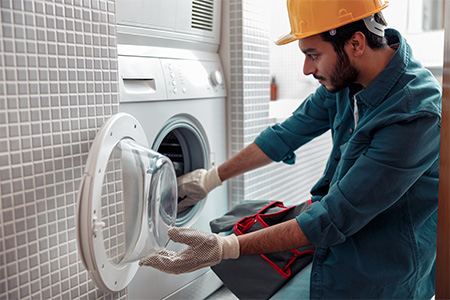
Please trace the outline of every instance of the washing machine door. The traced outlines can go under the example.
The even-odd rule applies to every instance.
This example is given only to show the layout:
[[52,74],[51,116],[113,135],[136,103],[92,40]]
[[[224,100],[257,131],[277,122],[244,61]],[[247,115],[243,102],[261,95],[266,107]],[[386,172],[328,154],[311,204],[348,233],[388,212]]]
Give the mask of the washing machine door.
[[169,241],[167,233],[168,228],[175,225],[177,206],[177,184],[175,171],[170,159],[150,149],[144,131],[136,119],[129,114],[121,113],[112,117],[100,130],[93,143],[87,159],[86,168],[78,194],[77,237],[80,254],[83,262],[95,284],[106,292],[116,292],[126,287],[133,278],[138,268],[138,261],[148,253],[165,247]]

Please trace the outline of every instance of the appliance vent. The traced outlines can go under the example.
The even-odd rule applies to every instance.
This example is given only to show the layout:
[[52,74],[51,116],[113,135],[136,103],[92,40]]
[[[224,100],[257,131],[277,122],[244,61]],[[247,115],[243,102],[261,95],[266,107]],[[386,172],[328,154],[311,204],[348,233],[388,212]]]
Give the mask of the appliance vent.
[[192,28],[209,31],[213,31],[213,18],[214,4],[214,0],[194,0],[192,4],[191,29]]

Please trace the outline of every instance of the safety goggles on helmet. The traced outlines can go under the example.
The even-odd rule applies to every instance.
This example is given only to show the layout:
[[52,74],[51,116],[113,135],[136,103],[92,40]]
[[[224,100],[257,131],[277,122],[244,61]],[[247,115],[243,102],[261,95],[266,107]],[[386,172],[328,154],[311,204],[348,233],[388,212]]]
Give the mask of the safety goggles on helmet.
[[291,29],[290,33],[279,38],[275,43],[281,45],[327,31],[335,29],[342,26],[362,19],[370,31],[375,34],[382,36],[384,35],[384,26],[376,22],[373,15],[378,12],[387,7],[389,2],[382,0],[287,0],[287,5]]

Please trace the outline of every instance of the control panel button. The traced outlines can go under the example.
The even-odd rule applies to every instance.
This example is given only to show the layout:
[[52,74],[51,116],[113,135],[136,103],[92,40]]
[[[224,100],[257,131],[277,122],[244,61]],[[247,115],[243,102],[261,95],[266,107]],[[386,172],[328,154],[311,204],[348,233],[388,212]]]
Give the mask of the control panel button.
[[223,80],[222,73],[218,70],[214,70],[216,71],[211,72],[210,77],[212,84],[215,86],[223,84]]

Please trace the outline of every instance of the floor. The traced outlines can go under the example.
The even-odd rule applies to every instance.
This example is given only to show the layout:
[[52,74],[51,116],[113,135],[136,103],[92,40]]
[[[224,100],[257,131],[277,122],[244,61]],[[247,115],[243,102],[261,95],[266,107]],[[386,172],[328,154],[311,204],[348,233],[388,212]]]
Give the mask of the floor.
[[211,295],[204,300],[239,300],[229,289],[224,286],[223,286]]

